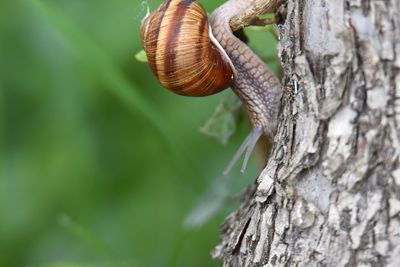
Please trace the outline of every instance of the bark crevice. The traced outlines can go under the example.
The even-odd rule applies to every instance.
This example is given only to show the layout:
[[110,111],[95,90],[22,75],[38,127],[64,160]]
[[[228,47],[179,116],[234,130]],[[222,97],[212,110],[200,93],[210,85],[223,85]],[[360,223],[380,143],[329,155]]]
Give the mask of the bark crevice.
[[279,19],[280,40],[278,50],[284,73],[284,87],[291,88],[295,79],[299,83],[298,94],[285,90],[278,129],[268,163],[249,191],[240,207],[227,218],[222,228],[222,239],[212,255],[224,261],[222,266],[400,266],[400,132],[400,6],[397,0],[378,1],[340,0],[329,1],[319,0],[288,0],[281,9],[284,18]]

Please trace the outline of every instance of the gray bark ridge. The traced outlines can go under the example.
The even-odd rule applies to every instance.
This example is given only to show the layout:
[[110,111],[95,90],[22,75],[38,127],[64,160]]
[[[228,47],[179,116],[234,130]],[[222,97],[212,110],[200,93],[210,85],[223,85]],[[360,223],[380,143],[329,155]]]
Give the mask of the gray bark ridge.
[[400,266],[400,38],[400,0],[375,1],[361,0],[289,0],[283,8],[286,14],[283,24],[279,26],[281,38],[278,49],[285,75],[286,87],[297,80],[299,89],[297,93],[286,90],[283,98],[280,122],[268,163],[254,184],[250,186],[240,207],[226,219],[222,227],[222,240],[213,252],[213,256],[222,260],[224,266]]

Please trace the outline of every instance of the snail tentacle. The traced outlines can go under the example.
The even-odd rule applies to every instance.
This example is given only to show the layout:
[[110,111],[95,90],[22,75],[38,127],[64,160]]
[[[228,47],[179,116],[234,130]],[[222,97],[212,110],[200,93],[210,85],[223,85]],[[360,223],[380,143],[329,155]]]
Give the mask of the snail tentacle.
[[[256,143],[262,134],[255,134],[261,131],[272,141],[276,131],[277,123],[277,119],[282,93],[280,82],[274,74],[268,67],[249,47],[233,34],[230,23],[237,20],[238,17],[242,17],[247,11],[255,8],[256,1],[230,0],[215,10],[212,14],[209,21],[215,37],[225,50],[235,67],[236,73],[233,86],[234,91],[245,105],[247,111],[254,128],[249,134],[232,159],[224,173],[227,174],[233,165],[246,150],[246,153],[241,172],[243,172],[247,164],[248,158]],[[273,4],[266,6],[264,11],[259,12],[266,12],[273,8]],[[250,22],[255,19],[249,19]]]
[[262,129],[261,125],[256,125],[251,131],[245,139],[239,148],[236,152],[231,160],[225,169],[223,173],[225,175],[227,175],[244,152],[246,152],[245,157],[242,164],[241,171],[243,174],[246,168],[251,154],[257,142],[263,133],[263,129]]
[[264,133],[272,141],[276,130],[278,112],[282,93],[279,80],[262,60],[244,43],[233,34],[233,30],[238,30],[256,21],[258,16],[273,10],[279,4],[280,0],[229,0],[213,12],[209,20],[204,9],[196,0],[165,0],[154,12],[146,16],[141,25],[141,31],[142,43],[148,58],[151,69],[162,85],[177,94],[189,96],[205,96],[213,94],[231,86],[246,108],[254,128],[246,138],[224,171],[226,175],[244,152],[245,156],[242,167],[242,173],[245,169],[251,153],[260,136]]

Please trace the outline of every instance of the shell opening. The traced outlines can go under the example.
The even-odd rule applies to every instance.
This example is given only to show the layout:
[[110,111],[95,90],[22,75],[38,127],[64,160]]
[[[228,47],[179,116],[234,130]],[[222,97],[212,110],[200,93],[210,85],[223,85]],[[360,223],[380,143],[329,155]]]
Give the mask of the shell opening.
[[223,55],[231,67],[233,74],[234,77],[236,77],[236,70],[231,60],[226,52],[222,46],[219,42],[215,37],[212,32],[211,26],[209,24],[209,34],[211,42],[216,46]]

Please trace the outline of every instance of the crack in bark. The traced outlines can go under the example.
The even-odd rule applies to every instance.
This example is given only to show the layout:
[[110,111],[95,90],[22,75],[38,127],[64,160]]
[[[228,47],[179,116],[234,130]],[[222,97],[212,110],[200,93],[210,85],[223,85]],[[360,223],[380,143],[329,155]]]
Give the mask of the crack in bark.
[[232,251],[231,255],[238,255],[239,253],[240,247],[242,244],[243,239],[246,232],[249,226],[251,219],[252,218],[249,218],[246,223],[239,236],[239,238],[236,245]]
[[288,0],[286,18],[281,20],[279,52],[285,74],[284,79],[288,85],[294,74],[299,77],[299,94],[285,94],[281,120],[268,163],[255,185],[257,191],[248,197],[238,210],[226,220],[221,243],[213,255],[224,260],[224,266],[360,266],[400,266],[400,162],[400,60],[398,56],[400,49],[400,20],[396,17],[400,12],[400,5],[395,0],[375,1],[347,0],[345,4],[341,1],[309,0]]
[[272,222],[271,229],[268,233],[267,242],[267,246],[265,254],[265,264],[269,263],[270,257],[271,252],[272,244],[275,234],[275,230],[274,232],[275,226],[276,218],[278,210],[275,204],[272,204],[274,208],[273,207]]

